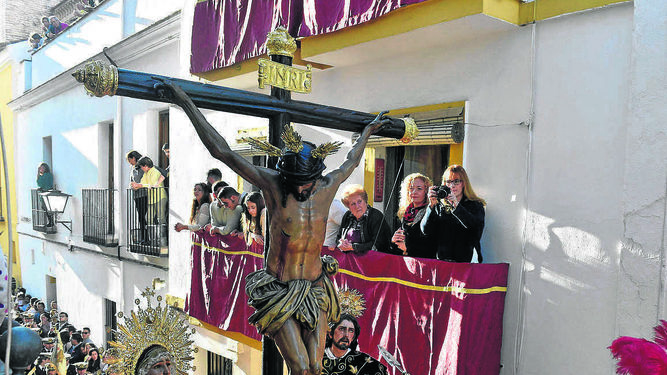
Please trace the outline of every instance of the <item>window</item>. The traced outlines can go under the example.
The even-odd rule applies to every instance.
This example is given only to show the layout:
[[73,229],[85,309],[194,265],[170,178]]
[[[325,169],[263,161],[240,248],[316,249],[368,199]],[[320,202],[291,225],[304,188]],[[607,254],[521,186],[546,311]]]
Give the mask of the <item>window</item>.
[[116,303],[113,301],[105,299],[105,325],[104,329],[105,335],[105,342],[114,341],[116,340],[114,331],[117,330]]
[[[383,208],[388,224],[393,228],[397,228],[400,224],[400,220],[396,217],[400,196],[400,184],[404,177],[412,173],[421,173],[431,178],[436,185],[440,184],[442,174],[449,164],[461,163],[462,149],[462,144],[464,136],[464,102],[457,102],[391,111],[389,115],[396,117],[410,116],[415,122],[420,132],[417,138],[407,146],[394,139],[377,136],[372,136],[366,147],[375,148],[376,158],[385,159],[385,170]],[[374,180],[365,178],[365,187],[370,196],[373,196]],[[366,163],[368,169],[375,163]]]
[[231,360],[225,357],[219,355],[213,352],[207,351],[207,375],[232,375],[232,370],[233,364]]
[[169,166],[169,160],[166,156],[164,152],[162,151],[162,147],[165,143],[169,143],[169,111],[164,111],[159,113],[158,138],[158,150],[159,156],[157,161],[160,168],[165,169]]

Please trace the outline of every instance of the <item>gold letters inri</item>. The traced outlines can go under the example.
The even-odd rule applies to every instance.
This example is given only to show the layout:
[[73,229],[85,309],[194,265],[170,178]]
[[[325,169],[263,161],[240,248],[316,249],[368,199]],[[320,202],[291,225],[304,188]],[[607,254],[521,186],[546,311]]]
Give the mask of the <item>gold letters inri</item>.
[[302,93],[310,93],[312,80],[312,68],[310,64],[307,65],[306,70],[302,70],[294,67],[282,64],[265,59],[259,59],[258,63],[259,65],[258,76],[259,88],[264,88],[266,84],[286,90]]

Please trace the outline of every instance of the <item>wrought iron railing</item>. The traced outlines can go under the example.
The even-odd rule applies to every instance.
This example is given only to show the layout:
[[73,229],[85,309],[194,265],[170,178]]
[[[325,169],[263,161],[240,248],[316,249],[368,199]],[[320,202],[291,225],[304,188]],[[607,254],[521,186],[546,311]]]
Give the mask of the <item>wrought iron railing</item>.
[[168,255],[168,188],[142,188],[137,190],[127,189],[127,245],[130,252],[154,256],[164,256]]
[[118,238],[115,230],[114,219],[114,205],[117,199],[116,197],[117,191],[110,189],[82,189],[83,234],[83,241],[109,247],[118,246]]
[[39,189],[32,189],[31,192],[32,222],[33,230],[45,233],[56,233],[56,223],[53,215],[48,213],[43,198],[38,194],[45,191]]

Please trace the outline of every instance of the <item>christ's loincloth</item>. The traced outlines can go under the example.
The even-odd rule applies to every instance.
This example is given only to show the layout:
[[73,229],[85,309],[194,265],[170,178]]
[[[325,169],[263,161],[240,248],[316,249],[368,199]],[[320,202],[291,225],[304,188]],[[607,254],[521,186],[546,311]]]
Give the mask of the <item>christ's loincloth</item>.
[[246,293],[249,298],[248,302],[256,311],[248,319],[251,324],[255,325],[259,333],[272,337],[291,316],[305,328],[313,331],[318,323],[319,310],[326,311],[329,323],[339,321],[340,309],[335,287],[328,276],[333,276],[337,271],[339,263],[331,256],[322,257],[323,273],[314,281],[300,279],[283,282],[263,270],[256,271],[246,276]]

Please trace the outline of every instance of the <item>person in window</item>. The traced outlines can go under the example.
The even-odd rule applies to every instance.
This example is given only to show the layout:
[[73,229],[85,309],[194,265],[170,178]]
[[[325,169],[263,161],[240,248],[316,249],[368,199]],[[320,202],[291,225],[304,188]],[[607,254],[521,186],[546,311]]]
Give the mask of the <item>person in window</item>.
[[389,227],[380,211],[367,205],[368,196],[362,186],[357,184],[347,186],[342,193],[342,202],[349,209],[343,216],[337,238],[339,249],[344,252],[352,251],[356,253],[363,253],[372,250],[389,253],[390,249],[389,243],[391,232]]
[[[39,191],[46,191],[53,190],[54,188],[53,176],[47,163],[42,162],[38,167],[37,176],[37,183]],[[41,219],[39,219],[40,225],[44,225],[43,220],[44,215],[46,218],[46,226],[51,227],[54,225],[53,214],[47,212],[46,207],[47,207],[42,197],[40,197],[39,202],[39,208],[43,213]]]
[[37,178],[36,182],[39,189],[45,191],[49,190],[53,190],[53,176],[47,163],[44,162],[38,165]]
[[431,187],[428,194],[429,204],[421,225],[423,233],[428,236],[437,236],[437,259],[454,262],[471,262],[473,255],[473,249],[477,249],[478,262],[482,262],[480,241],[484,226],[485,206],[486,202],[475,194],[465,169],[459,165],[452,165],[444,171],[441,184],[448,186],[452,192],[443,199],[438,199],[436,186]]
[[425,235],[422,231],[420,225],[428,207],[428,190],[432,186],[432,182],[430,178],[420,173],[414,173],[405,177],[401,185],[401,196],[397,215],[401,220],[401,227],[392,235],[392,249],[410,257],[429,258],[434,259],[436,256],[436,243],[434,237]]
[[156,222],[160,224],[165,223],[166,213],[167,198],[163,183],[165,177],[154,165],[151,159],[146,156],[142,156],[137,162],[143,173],[140,183],[131,183],[133,189],[148,188],[148,201],[147,222],[150,226]]
[[247,196],[243,203],[243,214],[241,219],[243,231],[242,235],[245,240],[248,247],[255,246],[259,246],[259,248],[263,248],[264,240],[266,233],[266,212],[264,199],[261,193],[257,192],[253,192]]
[[211,192],[206,182],[201,182],[194,185],[194,198],[192,204],[190,219],[190,224],[186,225],[181,223],[176,223],[174,229],[178,232],[184,230],[197,231],[204,228],[208,224],[210,223],[210,214]]

